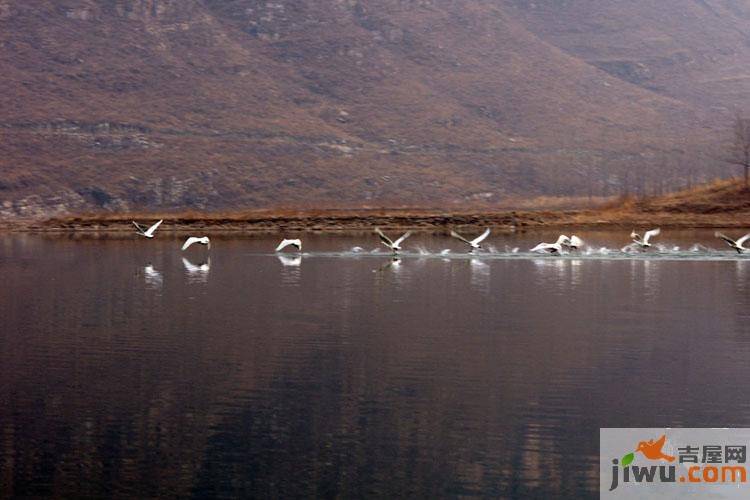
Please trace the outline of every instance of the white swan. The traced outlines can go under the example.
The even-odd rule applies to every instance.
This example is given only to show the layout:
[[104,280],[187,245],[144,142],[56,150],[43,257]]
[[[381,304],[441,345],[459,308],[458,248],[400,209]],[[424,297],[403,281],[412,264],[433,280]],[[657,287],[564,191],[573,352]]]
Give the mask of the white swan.
[[210,248],[210,239],[206,236],[200,237],[196,237],[190,236],[192,237],[187,238],[180,250],[184,251],[188,248],[195,243],[206,245],[209,250]]
[[163,219],[157,222],[147,229],[136,222],[132,221],[136,228],[138,233],[139,234],[147,238],[154,238],[154,233],[163,221]]
[[656,228],[645,232],[643,238],[637,233],[633,230],[630,235],[634,243],[638,245],[643,249],[648,248],[652,246],[649,242],[651,238],[660,234],[660,228]]
[[736,241],[723,234],[719,232],[715,232],[715,236],[723,240],[731,247],[741,254],[745,252],[750,251],[750,249],[744,247],[744,243],[750,238],[750,234],[746,234],[737,240]]
[[411,231],[409,231],[404,234],[399,238],[397,240],[393,241],[384,234],[379,228],[375,228],[375,232],[379,235],[382,243],[386,246],[391,249],[394,254],[401,250],[401,243],[411,235]]
[[488,227],[481,235],[472,240],[468,240],[453,230],[449,231],[451,236],[458,239],[462,241],[470,246],[472,250],[477,249],[482,249],[480,243],[490,235],[490,230]]
[[290,245],[296,247],[300,252],[302,249],[302,244],[301,239],[283,239],[275,249],[275,252],[278,252],[282,250],[286,247]]
[[564,246],[570,246],[570,239],[565,235],[560,235],[555,243],[541,243],[536,246],[529,251],[539,253],[551,253],[558,254],[562,252]]

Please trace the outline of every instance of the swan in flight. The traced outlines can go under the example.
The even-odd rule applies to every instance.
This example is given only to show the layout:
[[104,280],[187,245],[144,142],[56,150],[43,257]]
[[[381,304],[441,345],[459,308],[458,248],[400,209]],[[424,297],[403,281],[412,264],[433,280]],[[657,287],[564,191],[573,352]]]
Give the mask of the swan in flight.
[[490,230],[488,227],[481,235],[472,240],[468,240],[456,232],[451,230],[450,234],[451,236],[460,240],[467,244],[471,247],[471,252],[475,249],[482,249],[480,243],[490,235]]
[[290,245],[296,247],[300,252],[302,249],[302,244],[301,239],[283,239],[277,247],[276,246],[275,252],[278,252],[282,250],[286,247]]
[[147,238],[154,238],[154,233],[163,221],[163,219],[157,222],[147,229],[136,222],[132,221],[136,228],[138,233],[139,234]]
[[744,247],[744,243],[750,238],[750,234],[746,234],[737,240],[736,241],[723,234],[719,232],[715,232],[715,236],[723,240],[731,247],[741,254],[745,252],[750,251],[750,248]]
[[199,237],[194,237],[192,236],[187,238],[182,247],[182,251],[184,251],[188,248],[195,243],[206,245],[209,250],[210,248],[210,241],[207,236]]
[[541,243],[536,246],[530,250],[531,252],[542,253],[549,253],[558,254],[562,252],[564,246],[569,248],[571,241],[566,235],[560,235],[555,243]]
[[401,250],[401,243],[411,235],[411,231],[409,231],[404,234],[399,238],[397,240],[393,241],[384,234],[379,228],[375,228],[375,232],[380,238],[382,243],[386,246],[391,249],[394,254]]
[[656,228],[645,232],[643,238],[633,230],[630,235],[634,243],[638,245],[643,249],[648,248],[652,246],[649,242],[651,238],[660,234],[660,228]]

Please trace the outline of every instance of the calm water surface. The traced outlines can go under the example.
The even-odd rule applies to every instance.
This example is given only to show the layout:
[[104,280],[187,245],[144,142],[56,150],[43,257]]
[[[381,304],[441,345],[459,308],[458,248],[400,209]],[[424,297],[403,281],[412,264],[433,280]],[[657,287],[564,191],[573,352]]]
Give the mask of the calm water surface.
[[[660,241],[686,249],[698,241],[722,251],[708,256],[675,251],[671,258],[548,257],[466,258],[458,241],[419,234],[407,241],[406,248],[431,255],[410,254],[394,264],[388,256],[368,254],[379,243],[371,235],[305,236],[305,256],[281,259],[271,254],[277,238],[213,237],[209,262],[204,246],[179,253],[180,241],[166,232],[151,241],[133,236],[86,238],[0,235],[0,496],[361,497],[597,497],[599,427],[750,426],[750,259],[738,259],[707,232],[662,233]],[[554,234],[491,236],[495,248],[527,247]],[[591,245],[619,248],[629,240],[624,234],[581,234]],[[450,247],[454,256],[435,255]]]

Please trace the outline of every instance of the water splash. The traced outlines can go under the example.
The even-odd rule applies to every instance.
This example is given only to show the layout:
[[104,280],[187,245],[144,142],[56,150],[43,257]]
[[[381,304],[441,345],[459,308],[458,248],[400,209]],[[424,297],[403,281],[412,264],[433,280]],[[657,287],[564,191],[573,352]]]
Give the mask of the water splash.
[[432,253],[423,246],[419,245],[415,247],[415,248],[418,254],[418,255],[423,256],[432,255],[430,254]]
[[595,255],[608,255],[613,251],[607,247],[603,247],[595,248],[587,247],[587,249],[581,254],[586,256]]
[[710,249],[704,245],[697,243],[690,247],[688,251],[695,253],[702,252],[709,252],[712,250]]

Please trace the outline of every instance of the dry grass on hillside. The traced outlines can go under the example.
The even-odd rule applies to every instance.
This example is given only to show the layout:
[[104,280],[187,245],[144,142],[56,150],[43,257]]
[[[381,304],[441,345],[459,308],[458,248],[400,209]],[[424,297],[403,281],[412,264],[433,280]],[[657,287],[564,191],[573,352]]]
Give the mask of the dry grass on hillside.
[[697,186],[691,189],[683,190],[656,198],[645,200],[635,205],[640,210],[646,212],[659,212],[709,214],[750,211],[750,188],[746,187],[743,181],[734,179],[717,180],[708,184]]
[[386,228],[410,228],[434,231],[443,231],[450,227],[489,226],[497,228],[516,229],[574,225],[578,227],[635,226],[659,225],[665,227],[750,227],[750,191],[738,180],[723,180],[667,195],[640,200],[629,198],[612,200],[596,208],[583,210],[555,210],[543,205],[560,199],[537,200],[536,210],[467,209],[463,210],[430,208],[424,209],[378,209],[253,210],[206,213],[200,212],[93,214],[49,220],[38,224],[32,223],[28,228],[42,230],[108,231],[132,230],[131,220],[146,222],[163,217],[169,230],[184,231],[195,229],[225,231],[349,231],[368,230],[375,226]]
[[668,194],[639,200],[631,197],[618,200],[594,210],[581,211],[570,215],[570,223],[585,225],[656,225],[678,227],[750,227],[750,191],[740,179],[716,180],[716,181]]

